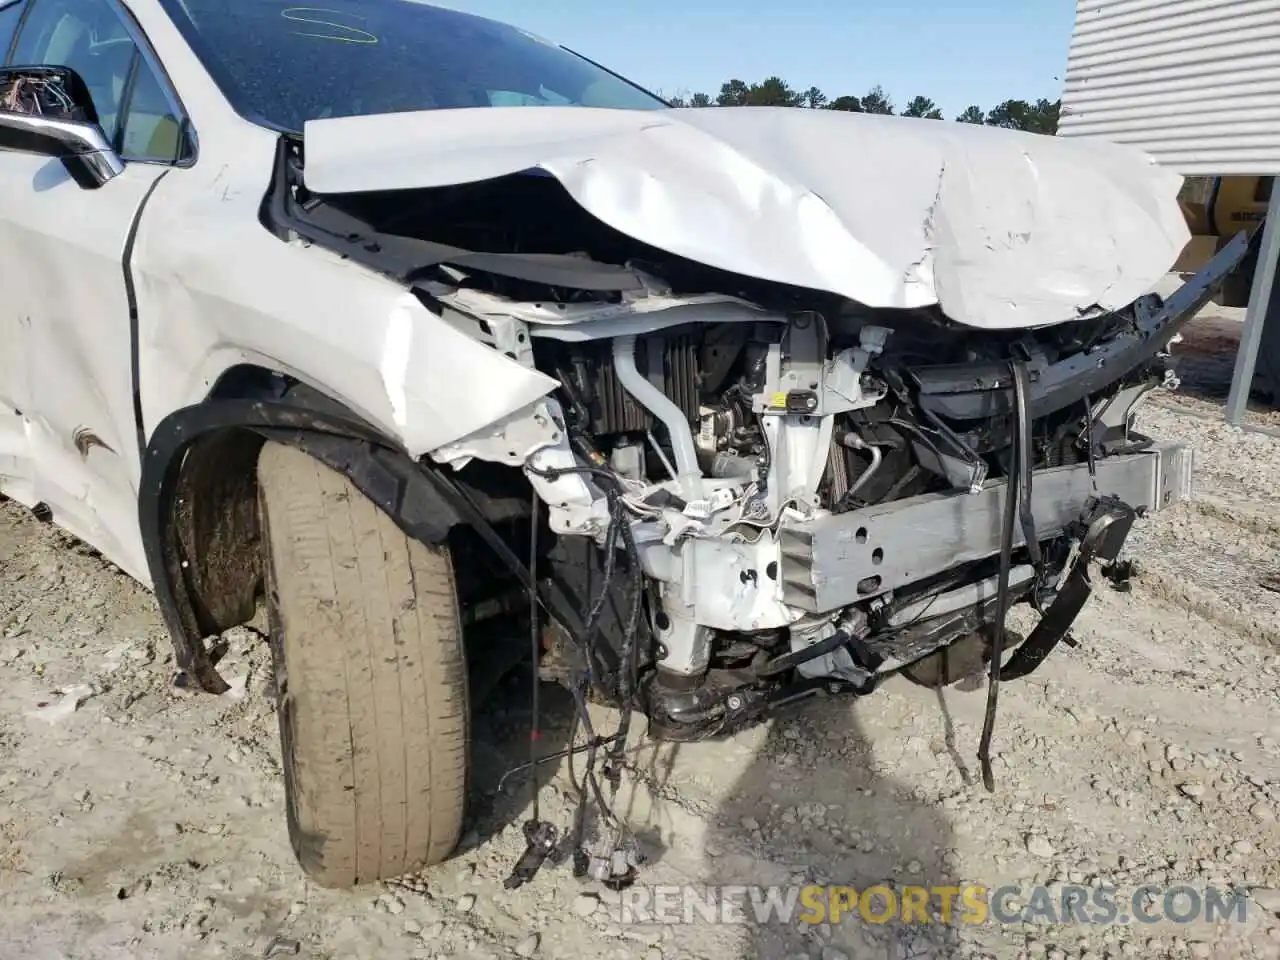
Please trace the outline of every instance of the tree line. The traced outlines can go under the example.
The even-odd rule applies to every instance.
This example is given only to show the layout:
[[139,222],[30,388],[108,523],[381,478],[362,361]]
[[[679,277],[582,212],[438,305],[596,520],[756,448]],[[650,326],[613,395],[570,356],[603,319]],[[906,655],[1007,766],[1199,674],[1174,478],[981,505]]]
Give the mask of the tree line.
[[[775,106],[835,110],[942,120],[944,114],[933,100],[925,96],[914,96],[898,114],[895,105],[880,85],[875,86],[863,96],[843,95],[831,99],[816,86],[798,91],[779,77],[774,76],[749,84],[739,79],[732,79],[723,84],[717,97],[702,93],[664,97],[675,107]],[[987,125],[1051,135],[1057,131],[1061,102],[1042,98],[1033,102],[1024,100],[1007,100],[986,111],[977,105],[971,105],[954,118],[958,122]]]

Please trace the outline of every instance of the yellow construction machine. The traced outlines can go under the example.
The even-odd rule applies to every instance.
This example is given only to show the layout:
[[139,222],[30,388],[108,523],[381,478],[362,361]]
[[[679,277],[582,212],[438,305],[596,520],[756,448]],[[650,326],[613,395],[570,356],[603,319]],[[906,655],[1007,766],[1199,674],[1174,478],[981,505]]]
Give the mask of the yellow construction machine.
[[[1179,202],[1192,236],[1174,268],[1178,273],[1193,273],[1242,230],[1252,232],[1262,226],[1269,204],[1274,178],[1270,176],[1188,176],[1179,195]],[[1247,307],[1257,256],[1252,252],[1227,279],[1216,299],[1220,305],[1230,307]]]

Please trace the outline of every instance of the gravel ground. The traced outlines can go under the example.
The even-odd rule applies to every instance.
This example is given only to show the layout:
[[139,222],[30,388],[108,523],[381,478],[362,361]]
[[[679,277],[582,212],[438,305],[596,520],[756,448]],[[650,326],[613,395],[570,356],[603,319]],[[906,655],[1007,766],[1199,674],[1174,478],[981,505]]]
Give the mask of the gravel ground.
[[[975,753],[985,703],[982,689],[936,693],[895,679],[864,700],[820,703],[723,742],[678,746],[637,742],[617,805],[650,855],[643,883],[985,884],[1114,885],[1124,890],[1149,883],[1254,888],[1244,923],[910,925],[843,922],[834,926],[622,923],[615,894],[582,885],[565,866],[548,866],[527,887],[507,892],[501,884],[523,847],[518,826],[527,812],[527,778],[497,794],[496,775],[522,757],[525,682],[516,676],[475,709],[475,816],[456,860],[388,887],[334,893],[308,884],[294,864],[285,833],[276,729],[263,642],[251,628],[232,631],[223,670],[234,688],[223,697],[193,696],[173,687],[171,651],[150,595],[92,552],[8,502],[0,509],[0,957],[205,957],[424,958],[546,957],[728,960],[741,957],[1225,957],[1280,957],[1280,748],[1280,441],[1188,415],[1163,398],[1145,408],[1142,425],[1150,434],[1187,440],[1197,448],[1198,499],[1141,523],[1130,544],[1139,569],[1130,593],[1099,590],[1074,631],[1080,646],[1059,651],[1031,678],[1002,687],[994,795],[977,783]],[[563,764],[545,769],[542,813],[563,827],[571,815],[569,772]],[[568,712],[549,687],[552,740],[565,737]]]

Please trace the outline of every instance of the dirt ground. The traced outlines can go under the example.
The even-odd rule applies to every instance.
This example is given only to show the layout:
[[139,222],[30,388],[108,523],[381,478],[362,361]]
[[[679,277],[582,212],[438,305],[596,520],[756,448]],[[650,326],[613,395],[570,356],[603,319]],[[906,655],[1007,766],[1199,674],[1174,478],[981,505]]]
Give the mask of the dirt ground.
[[[782,924],[632,921],[610,892],[574,879],[567,865],[547,866],[528,886],[509,892],[501,885],[524,846],[519,830],[529,804],[527,776],[495,790],[499,774],[524,758],[526,679],[516,676],[475,707],[473,813],[457,859],[397,884],[348,892],[320,890],[303,879],[287,844],[268,660],[260,634],[238,628],[222,666],[234,689],[218,698],[175,689],[169,644],[150,595],[87,549],[8,502],[0,509],[0,958],[230,957],[379,958],[788,958],[1280,956],[1280,711],[1280,439],[1235,430],[1193,414],[1215,400],[1196,395],[1153,399],[1141,418],[1146,432],[1194,444],[1198,499],[1140,523],[1127,551],[1139,565],[1130,593],[1099,589],[1074,631],[1079,647],[1059,650],[1032,678],[1002,686],[994,795],[982,789],[975,757],[985,700],[982,689],[935,692],[895,679],[864,700],[820,702],[726,741],[676,747],[637,740],[616,806],[649,854],[642,884],[967,884],[1065,887],[1175,885],[1252,890],[1244,922],[900,924]],[[564,763],[543,768],[542,814],[564,828],[572,813],[569,771]],[[548,687],[551,746],[565,737],[570,712]]]

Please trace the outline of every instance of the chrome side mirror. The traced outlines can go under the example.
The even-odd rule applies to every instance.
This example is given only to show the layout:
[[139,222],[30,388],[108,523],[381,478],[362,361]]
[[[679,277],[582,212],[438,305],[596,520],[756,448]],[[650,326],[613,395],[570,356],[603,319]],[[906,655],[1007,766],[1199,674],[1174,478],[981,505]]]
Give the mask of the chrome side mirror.
[[81,77],[69,68],[56,66],[0,67],[0,150],[10,150],[59,159],[76,182],[83,188],[94,189],[123,172],[123,162],[108,141],[100,125],[88,90]]

